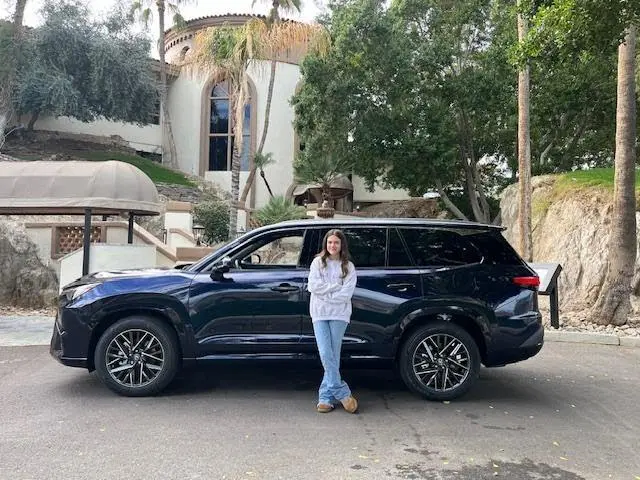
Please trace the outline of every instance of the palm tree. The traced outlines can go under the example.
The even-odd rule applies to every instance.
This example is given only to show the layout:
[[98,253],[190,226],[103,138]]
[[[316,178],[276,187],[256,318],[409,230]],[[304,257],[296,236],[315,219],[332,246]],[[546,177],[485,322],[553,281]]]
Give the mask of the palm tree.
[[[271,199],[274,197],[273,193],[264,173],[264,168],[269,165],[275,163],[272,153],[263,154],[261,153],[256,153],[254,156],[254,168],[260,170],[260,174],[270,195]],[[246,184],[245,187],[246,190]]]
[[167,144],[169,148],[169,158],[165,158],[165,149],[162,150],[162,163],[177,169],[177,153],[172,131],[172,126],[169,112],[167,104],[167,71],[166,67],[164,46],[165,42],[165,13],[167,9],[172,13],[173,27],[178,28],[184,26],[184,19],[180,13],[179,6],[189,2],[189,0],[175,0],[171,1],[161,0],[133,0],[131,7],[131,13],[138,18],[147,29],[153,14],[153,6],[157,11],[159,26],[158,49],[160,64],[160,82],[159,86],[160,102],[162,113],[161,119],[163,140],[166,133],[166,141],[162,144]]
[[[235,237],[237,229],[237,211],[239,204],[239,174],[243,143],[244,107],[249,91],[247,71],[250,65],[257,61],[274,57],[274,52],[283,52],[287,45],[302,45],[302,37],[310,43],[310,47],[319,51],[327,50],[325,37],[317,36],[310,36],[311,29],[300,23],[289,22],[281,23],[282,29],[269,28],[265,22],[254,18],[250,20],[242,26],[234,27],[226,25],[207,29],[197,34],[191,54],[185,61],[187,70],[200,75],[205,74],[215,82],[226,80],[230,83],[230,107],[233,114],[233,130],[234,140],[232,158],[230,236]],[[258,162],[255,161],[247,183],[253,182],[257,168],[262,168],[267,164],[260,161],[262,153],[259,149]],[[320,27],[314,27],[316,32]]]
[[314,184],[320,184],[322,191],[322,200],[330,203],[331,199],[331,185],[337,178],[345,175],[351,173],[351,167],[346,161],[338,160],[332,157],[325,156],[318,160],[313,160],[309,159],[303,155],[299,155],[294,162],[294,174],[295,178],[298,183]]
[[[533,254],[532,247],[531,180],[531,154],[530,143],[529,112],[530,106],[529,102],[530,94],[530,67],[528,62],[519,68],[518,77],[518,145],[519,199],[519,241],[520,253],[526,261],[532,261]],[[518,11],[517,22],[518,36],[519,42],[523,42],[527,34],[528,28],[527,18],[524,13]],[[520,8],[521,0],[517,3]]]
[[230,110],[233,114],[232,128],[234,139],[233,143],[231,173],[231,194],[229,228],[229,236],[234,239],[237,234],[237,217],[239,192],[240,160],[242,154],[243,142],[244,108],[248,95],[249,88],[247,71],[250,65],[258,55],[262,48],[260,30],[256,31],[254,23],[250,22],[241,27],[224,26],[209,28],[197,34],[195,38],[193,50],[190,57],[185,64],[188,70],[197,75],[205,75],[215,83],[227,81],[229,85]]
[[[326,54],[329,46],[329,37],[325,30],[319,26],[287,21],[283,22],[280,16],[280,11],[291,12],[300,10],[300,0],[265,0],[273,6],[263,24],[262,32],[264,49],[263,53],[264,59],[270,58],[270,75],[266,101],[264,121],[260,141],[256,150],[256,154],[262,154],[270,122],[270,115],[275,79],[278,56],[287,50],[309,48],[320,54]],[[262,167],[254,163],[251,169],[239,201],[241,205],[245,205],[249,192],[253,185],[258,168],[264,180],[264,172]],[[271,198],[274,195],[270,192]]]
[[[286,13],[291,12],[300,11],[301,4],[300,0],[262,0],[272,4],[272,8],[266,18],[265,23],[271,35],[276,34],[281,35],[289,33],[290,28],[286,27],[282,30],[281,25],[280,9]],[[257,151],[258,153],[262,153],[269,124],[269,120],[273,93],[274,88],[277,63],[277,52],[273,52],[270,67],[270,76],[266,102],[264,123],[260,142]],[[291,43],[300,41],[306,39],[294,38],[290,36]],[[256,0],[253,3],[255,6]],[[289,47],[294,46],[290,44]]]
[[[271,3],[272,7],[265,20],[265,24],[270,30],[271,27],[278,28],[281,22],[280,13],[281,9],[286,12],[300,11],[300,0],[262,0]],[[270,66],[270,76],[267,94],[264,122],[260,141],[256,153],[261,155],[263,150],[269,125],[272,99],[275,81],[275,77],[277,64],[277,58],[274,54]],[[241,205],[244,205],[249,192],[253,184],[257,169],[260,169],[260,173],[262,177],[266,182],[263,167],[258,166],[254,161],[240,198]],[[273,199],[273,195],[269,187],[270,195]],[[252,6],[257,2],[254,0]]]
[[632,25],[627,30],[624,43],[619,46],[618,55],[617,103],[616,122],[614,193],[613,215],[610,223],[611,229],[609,244],[609,261],[605,279],[597,301],[592,310],[591,315],[595,323],[621,325],[626,323],[631,307],[630,299],[636,256],[636,221],[635,212],[636,202],[635,195],[636,127],[636,100],[635,67],[636,27]]

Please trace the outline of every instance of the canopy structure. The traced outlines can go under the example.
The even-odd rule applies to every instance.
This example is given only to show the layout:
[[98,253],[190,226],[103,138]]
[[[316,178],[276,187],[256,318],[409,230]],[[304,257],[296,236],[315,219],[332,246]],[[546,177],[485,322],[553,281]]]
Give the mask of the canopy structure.
[[89,161],[30,161],[26,162],[0,162],[0,214],[67,214],[84,214],[89,207],[94,215],[113,215],[127,212],[139,216],[160,214],[161,208],[156,187],[149,177],[136,167],[127,163],[116,161],[93,162]]
[[84,215],[83,252],[83,275],[89,272],[91,219],[92,215],[114,215],[127,213],[129,217],[128,243],[133,243],[133,225],[135,216],[145,216],[160,215],[161,209],[157,189],[149,177],[135,166],[119,161],[94,162],[90,161],[36,161],[20,162],[0,161],[0,214],[27,215]]

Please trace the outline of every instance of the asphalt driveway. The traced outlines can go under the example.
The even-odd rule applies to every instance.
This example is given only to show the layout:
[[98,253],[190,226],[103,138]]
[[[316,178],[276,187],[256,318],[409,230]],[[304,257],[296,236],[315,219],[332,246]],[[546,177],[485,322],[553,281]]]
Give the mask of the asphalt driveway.
[[101,385],[94,374],[57,365],[44,346],[0,347],[0,479],[333,479],[594,479],[640,480],[640,348],[549,342],[537,357],[517,365],[493,370],[483,369],[479,383],[464,399],[449,403],[427,403],[410,394],[392,372],[381,370],[349,370],[344,373],[361,402],[361,414],[350,415],[340,409],[325,415],[314,413],[316,388],[320,375],[319,369],[281,365],[227,366],[191,372],[175,382],[163,397],[135,399],[116,396]]

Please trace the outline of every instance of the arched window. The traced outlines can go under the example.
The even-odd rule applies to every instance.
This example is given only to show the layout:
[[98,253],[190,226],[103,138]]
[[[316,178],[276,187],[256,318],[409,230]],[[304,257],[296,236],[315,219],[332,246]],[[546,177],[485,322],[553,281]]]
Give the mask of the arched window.
[[[232,155],[234,139],[233,130],[233,112],[230,111],[229,90],[228,82],[224,81],[215,85],[210,91],[209,102],[209,111],[208,167],[208,171],[226,171],[231,170]],[[244,114],[243,137],[243,149],[241,159],[241,171],[248,171],[250,167],[251,136],[252,132],[251,112],[251,95],[246,100]]]
[[180,52],[179,59],[181,61],[185,60],[185,58],[190,49],[190,47],[188,46],[186,46],[182,48]]

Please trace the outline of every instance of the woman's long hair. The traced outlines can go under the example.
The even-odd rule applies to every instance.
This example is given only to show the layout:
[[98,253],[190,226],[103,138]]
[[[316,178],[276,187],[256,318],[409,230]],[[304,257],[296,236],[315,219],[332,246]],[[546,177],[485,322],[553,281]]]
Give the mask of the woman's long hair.
[[341,278],[345,278],[349,271],[349,262],[350,256],[346,237],[342,231],[338,229],[333,229],[328,231],[324,237],[322,244],[322,251],[318,255],[321,259],[322,263],[325,268],[327,264],[326,260],[330,257],[327,247],[328,238],[331,236],[335,236],[339,238],[341,242],[340,256],[342,273]]

